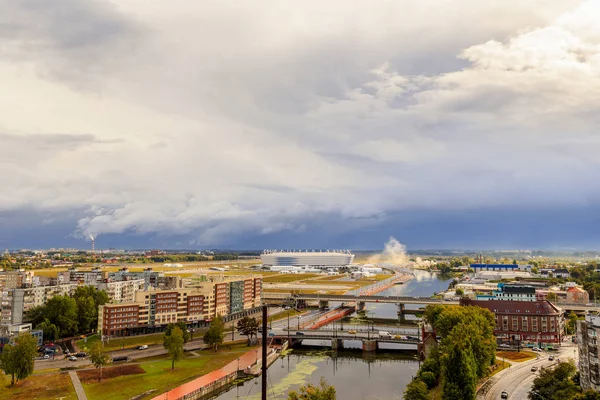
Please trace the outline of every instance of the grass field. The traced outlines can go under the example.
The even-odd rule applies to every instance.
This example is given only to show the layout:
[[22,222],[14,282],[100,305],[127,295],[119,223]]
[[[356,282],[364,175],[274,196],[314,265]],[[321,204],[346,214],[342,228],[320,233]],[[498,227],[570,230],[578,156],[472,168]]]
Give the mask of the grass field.
[[[162,345],[164,333],[156,333],[156,334],[136,336],[121,338],[114,338],[109,341],[104,343],[104,350],[107,351],[118,350],[122,348],[126,349],[145,344],[148,345],[157,344]],[[100,339],[98,335],[90,335],[85,344],[83,339],[76,342],[78,348],[83,351],[90,348],[93,343],[99,341]],[[195,338],[202,333],[195,331],[194,336]]]
[[[304,280],[320,276],[317,274],[277,274],[273,276],[268,276],[263,279],[263,283],[286,283]],[[319,283],[316,280],[315,283]]]
[[37,374],[29,377],[22,381],[18,382],[14,387],[10,387],[10,377],[0,373],[0,399],[21,400],[52,399],[78,400],[68,373],[55,373],[53,374]]
[[82,384],[89,400],[125,400],[155,388],[155,391],[144,396],[140,399],[148,399],[207,373],[222,367],[241,356],[252,348],[242,345],[234,346],[231,350],[222,350],[216,353],[209,351],[202,351],[199,357],[193,357],[190,353],[186,353],[186,358],[176,363],[173,371],[171,367],[171,361],[166,358],[148,360],[139,364],[145,373],[112,378],[99,383],[93,382]]

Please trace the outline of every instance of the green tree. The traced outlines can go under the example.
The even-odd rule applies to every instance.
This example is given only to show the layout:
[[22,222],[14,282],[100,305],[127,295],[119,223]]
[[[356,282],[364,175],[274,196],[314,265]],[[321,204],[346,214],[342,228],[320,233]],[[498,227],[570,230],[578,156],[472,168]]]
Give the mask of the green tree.
[[576,368],[574,364],[565,362],[561,362],[553,369],[548,368],[541,370],[539,376],[534,379],[532,388],[528,395],[528,399],[533,400],[554,400],[571,399],[580,392],[579,387],[574,383],[572,379],[576,372]]
[[190,339],[190,333],[187,326],[185,322],[181,321],[176,322],[178,323],[172,323],[167,325],[167,327],[165,331],[165,335],[171,335],[172,329],[175,327],[179,327],[182,332],[184,343],[187,343]]
[[102,378],[102,369],[104,365],[108,364],[109,358],[102,350],[102,346],[101,342],[95,342],[91,347],[89,352],[89,356],[92,363],[98,370],[99,367],[99,382]]
[[315,386],[310,383],[300,387],[300,395],[295,391],[291,391],[288,395],[288,400],[336,400],[336,392],[335,387],[329,385],[323,377],[321,377],[319,386]]
[[422,372],[419,372],[418,376],[421,381],[426,384],[427,388],[430,389],[436,386],[437,384],[437,378],[435,374],[434,376],[434,373],[430,371],[426,371]]
[[582,393],[580,393],[571,398],[571,400],[600,400],[600,393],[598,393],[593,390],[590,389]]
[[461,296],[461,298],[464,294],[464,290],[461,288],[457,288],[455,292],[455,293],[457,296]]
[[55,296],[50,299],[43,305],[32,309],[27,315],[28,320],[35,326],[42,323],[47,319],[53,324],[57,326],[62,336],[72,336],[78,332],[78,319],[79,321],[76,300],[68,296]]
[[60,331],[58,327],[50,322],[46,317],[44,321],[37,325],[36,329],[43,331],[43,339],[46,341],[51,341],[55,340],[60,337]]
[[[246,336],[250,339],[258,333],[258,322],[256,318],[252,318],[245,316],[237,322],[237,331],[242,335]],[[250,343],[250,340],[247,342]]]
[[447,338],[449,341],[441,358],[442,366],[442,380],[443,398],[447,400],[470,400],[475,399],[475,392],[477,381],[477,371],[478,367],[472,347],[470,346],[468,338],[469,333],[466,324],[452,332],[451,336]]
[[22,380],[32,374],[34,367],[34,361],[37,350],[37,344],[35,339],[28,333],[23,333],[14,339],[14,344],[8,344],[4,346],[3,351],[0,356],[0,366],[6,374],[11,376],[11,385],[15,384],[20,380]]
[[221,317],[218,316],[212,320],[209,329],[205,333],[203,337],[204,343],[211,347],[217,352],[219,344],[223,343],[224,337],[224,324]]
[[91,296],[84,296],[75,299],[77,307],[78,321],[78,330],[85,333],[90,332],[92,326],[95,322],[97,325],[98,311]]
[[533,266],[531,269],[531,271],[533,274],[537,274],[539,273],[539,269],[537,267]]
[[165,335],[163,341],[163,347],[167,350],[170,357],[172,361],[172,370],[174,368],[175,361],[179,361],[183,358],[184,348],[184,342],[183,333],[179,327],[176,326],[171,329],[170,335]]
[[428,389],[426,384],[419,379],[415,379],[409,383],[406,388],[403,396],[404,400],[428,400]]

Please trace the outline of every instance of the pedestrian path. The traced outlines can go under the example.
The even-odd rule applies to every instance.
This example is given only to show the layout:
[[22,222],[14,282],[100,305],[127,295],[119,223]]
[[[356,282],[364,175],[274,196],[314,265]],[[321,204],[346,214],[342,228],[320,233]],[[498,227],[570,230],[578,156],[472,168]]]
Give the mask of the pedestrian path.
[[153,398],[152,400],[158,400],[177,399],[182,398],[186,395],[226,377],[228,375],[238,370],[243,370],[254,364],[261,359],[262,347],[258,347],[247,352],[239,358],[231,362],[220,369],[213,371],[194,380],[184,384],[169,391]]
[[79,400],[87,400],[87,397],[84,390],[76,371],[69,371],[69,374],[76,392],[78,399]]

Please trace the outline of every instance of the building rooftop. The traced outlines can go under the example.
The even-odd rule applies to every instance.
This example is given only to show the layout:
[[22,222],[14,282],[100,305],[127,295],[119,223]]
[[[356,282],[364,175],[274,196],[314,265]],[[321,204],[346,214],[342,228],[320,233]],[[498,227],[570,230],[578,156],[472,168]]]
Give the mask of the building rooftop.
[[461,302],[462,305],[468,305],[477,306],[488,309],[496,313],[505,314],[526,314],[549,315],[559,314],[560,310],[554,306],[551,302],[545,300],[535,301],[516,301],[494,300],[485,300],[481,301],[468,299],[464,299]]

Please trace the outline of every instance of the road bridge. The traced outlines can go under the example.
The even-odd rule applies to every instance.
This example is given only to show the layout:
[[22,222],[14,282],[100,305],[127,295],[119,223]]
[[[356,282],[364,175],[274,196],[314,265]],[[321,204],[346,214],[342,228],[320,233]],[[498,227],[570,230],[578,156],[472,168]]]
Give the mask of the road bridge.
[[273,344],[279,344],[288,341],[291,346],[300,344],[305,340],[315,340],[328,341],[333,349],[341,349],[344,345],[344,341],[362,341],[362,346],[364,351],[376,351],[380,343],[390,343],[420,346],[419,336],[397,335],[393,333],[380,335],[378,331],[363,331],[359,332],[353,331],[325,331],[303,330],[301,331],[288,331],[270,332],[269,334]]

